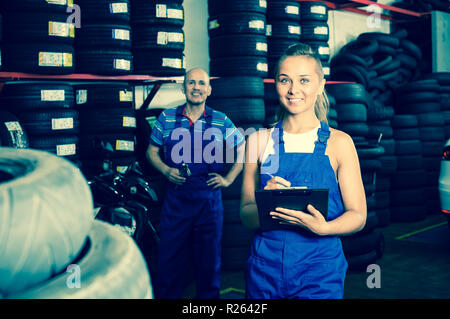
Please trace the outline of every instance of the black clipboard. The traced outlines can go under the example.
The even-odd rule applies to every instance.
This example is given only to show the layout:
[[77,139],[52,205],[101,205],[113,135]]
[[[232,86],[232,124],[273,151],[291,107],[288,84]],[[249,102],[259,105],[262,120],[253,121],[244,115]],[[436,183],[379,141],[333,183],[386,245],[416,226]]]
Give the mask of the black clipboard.
[[259,215],[260,227],[263,231],[282,229],[297,230],[300,226],[280,224],[278,220],[271,217],[270,212],[275,211],[275,207],[279,207],[307,212],[306,208],[309,203],[321,212],[325,219],[328,220],[328,199],[329,189],[287,189],[267,190],[259,190],[255,191],[255,197]]

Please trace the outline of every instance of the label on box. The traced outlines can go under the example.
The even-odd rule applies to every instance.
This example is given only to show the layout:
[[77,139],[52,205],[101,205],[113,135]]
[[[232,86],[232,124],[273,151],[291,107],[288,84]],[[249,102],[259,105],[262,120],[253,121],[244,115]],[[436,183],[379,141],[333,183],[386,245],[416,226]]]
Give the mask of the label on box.
[[68,37],[72,37],[72,39],[75,35],[75,29],[73,24],[66,23],[53,21],[49,21],[48,24],[48,35],[51,36]]
[[113,66],[114,69],[124,70],[128,71],[131,70],[131,62],[130,60],[122,59],[114,59]]
[[164,67],[168,67],[180,69],[182,68],[183,63],[181,59],[173,58],[163,58],[162,61],[162,66]]
[[39,66],[48,67],[59,67],[63,66],[63,53],[57,52],[39,52]]
[[116,14],[121,13],[128,13],[128,4],[123,2],[119,2],[121,3],[112,3],[109,5],[109,9],[110,13]]
[[113,39],[126,40],[130,40],[130,31],[125,29],[113,29],[112,31],[112,35]]
[[265,27],[265,22],[262,20],[251,20],[253,21],[249,21],[249,28],[254,29],[264,29]]
[[73,122],[73,118],[52,118],[52,130],[58,130],[73,129],[74,125]]
[[131,117],[125,116],[123,117],[122,126],[125,127],[130,127],[135,128],[136,126],[136,119],[135,117]]
[[79,104],[83,104],[87,102],[87,90],[77,90],[76,95],[76,103]]
[[119,151],[134,151],[134,142],[132,141],[120,140],[116,140],[116,145],[115,149]]
[[120,91],[119,92],[119,101],[124,102],[132,102],[133,100],[133,93],[132,91],[122,90]]
[[59,156],[66,156],[75,155],[76,153],[76,145],[74,144],[64,144],[60,145],[57,145],[56,148],[56,154]]
[[41,90],[41,101],[64,101],[65,99],[65,91],[63,90]]

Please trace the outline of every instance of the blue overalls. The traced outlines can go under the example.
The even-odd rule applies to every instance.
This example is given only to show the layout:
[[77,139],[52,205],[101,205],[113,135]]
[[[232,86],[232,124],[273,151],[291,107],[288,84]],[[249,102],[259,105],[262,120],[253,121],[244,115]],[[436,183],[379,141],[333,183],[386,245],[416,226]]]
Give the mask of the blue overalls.
[[[297,298],[339,299],[343,297],[344,280],[347,268],[347,262],[344,256],[340,239],[336,236],[320,236],[299,227],[299,231],[283,230],[263,231],[257,231],[252,244],[250,256],[247,262],[246,273],[246,297],[255,299],[278,298],[288,299]],[[328,125],[322,121],[318,132],[318,136],[313,153],[286,153],[284,147],[282,124],[281,120],[272,132],[275,148],[275,154],[271,154],[261,166],[260,175],[260,186],[262,190],[271,176],[267,175],[269,164],[278,158],[279,164],[278,172],[272,174],[283,178],[291,182],[291,186],[306,186],[310,188],[329,188],[329,201],[328,212],[329,220],[333,220],[343,213],[343,205],[335,174],[325,151],[330,133]]]
[[[223,163],[206,163],[203,157],[204,146],[219,142],[213,135],[212,141],[203,141],[200,146],[199,139],[203,139],[203,131],[212,126],[212,109],[206,106],[206,126],[200,130],[198,126],[202,124],[199,120],[188,129],[182,129],[190,132],[190,141],[191,161],[187,163],[192,174],[183,185],[178,185],[168,182],[167,191],[161,214],[160,231],[160,239],[155,296],[162,299],[182,298],[182,294],[185,287],[185,278],[190,252],[193,251],[193,263],[195,271],[197,298],[219,298],[220,288],[220,265],[223,216],[223,208],[221,190],[207,186],[206,181],[211,177],[207,174],[213,172],[221,173]],[[181,163],[175,163],[171,155],[172,149],[181,140],[174,140],[170,137],[166,139],[164,151],[166,164],[171,167],[181,168]],[[177,107],[175,128],[181,128],[180,124],[184,105]],[[197,163],[193,160],[197,153]],[[198,154],[202,155],[199,162]]]

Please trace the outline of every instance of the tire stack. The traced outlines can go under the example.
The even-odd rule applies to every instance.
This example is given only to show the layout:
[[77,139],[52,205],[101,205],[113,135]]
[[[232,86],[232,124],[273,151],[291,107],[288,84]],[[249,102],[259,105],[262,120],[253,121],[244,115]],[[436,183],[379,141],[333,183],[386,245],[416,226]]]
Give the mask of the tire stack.
[[423,167],[422,143],[420,139],[420,132],[418,124],[418,116],[414,114],[397,114],[392,120],[392,126],[394,131],[395,147],[395,151],[397,158],[397,172],[391,176],[391,189],[390,193],[391,209],[391,221],[396,222],[408,222],[421,220],[426,217],[426,210],[424,188],[426,184],[426,173]]
[[268,0],[266,16],[267,23],[266,28],[267,41],[268,75],[269,79],[275,77],[275,66],[285,49],[292,45],[300,42],[300,35],[301,31],[300,26],[300,4],[296,1],[284,1]]
[[396,110],[398,114],[411,114],[416,115],[418,122],[419,135],[418,139],[421,145],[423,160],[423,168],[425,171],[425,182],[424,186],[426,210],[429,214],[438,213],[440,209],[439,204],[438,181],[439,174],[441,153],[445,138],[445,121],[441,113],[440,98],[440,87],[438,82],[434,79],[425,79],[411,82],[406,85],[399,88],[396,92]]
[[74,49],[73,45],[75,34],[75,25],[67,23],[68,15],[66,11],[67,1],[50,2],[42,1],[18,0],[20,1],[5,1],[0,4],[0,9],[3,13],[2,70],[10,72],[21,72],[45,74],[68,74],[74,72]]
[[185,41],[183,29],[184,23],[184,12],[182,0],[160,0],[156,1],[132,0],[131,2],[132,12],[131,21],[133,33],[133,49],[135,68],[135,72],[141,74],[149,74],[159,76],[179,76],[184,75],[185,71],[184,53]]
[[[210,50],[210,72],[211,76],[224,77],[229,77],[245,75],[264,78],[268,75],[267,52],[266,25],[266,2],[257,0],[233,0],[224,2],[220,0],[208,0],[208,7],[209,17],[208,24],[208,31],[210,42],[209,46]],[[229,42],[220,42],[225,40]]]
[[446,140],[450,138],[450,73],[446,72],[441,72],[437,73],[428,74],[424,75],[424,79],[435,79],[438,83],[440,87],[440,104],[441,114],[443,115],[445,126],[444,131],[445,129],[445,138]]
[[55,299],[152,298],[152,290],[148,271],[141,253],[132,238],[110,225],[103,222],[93,220],[93,201],[89,186],[80,171],[68,162],[51,154],[34,150],[0,149],[0,159],[3,164],[1,174],[8,177],[2,184],[4,191],[1,200],[9,203],[0,211],[3,233],[0,252],[0,294],[2,298],[17,299]]
[[[135,155],[135,141],[136,121],[134,107],[134,101],[133,88],[127,83],[118,82],[120,83],[100,83],[78,84],[73,87],[76,93],[76,107],[80,115],[80,155],[83,173],[87,176],[91,176],[96,175],[104,171],[106,164],[111,164],[114,171],[124,173],[129,166],[136,160]],[[102,148],[102,144],[109,148],[109,152],[105,152]],[[111,163],[105,162],[106,159],[110,159]]]
[[117,75],[128,74],[133,71],[133,57],[131,51],[131,35],[129,5],[129,0],[122,0],[118,2],[114,0],[75,0],[80,7],[82,15],[82,27],[76,30],[76,69],[77,73],[84,73],[106,75]]
[[79,149],[78,151],[79,116],[78,112],[74,107],[74,93],[71,84],[60,82],[9,82],[3,87],[2,94],[2,103],[3,109],[8,111],[16,116],[28,136],[30,148],[47,151],[72,161],[78,163]]
[[330,66],[329,62],[330,56],[330,49],[328,43],[329,37],[328,14],[328,7],[325,2],[315,1],[300,1],[300,6],[301,42],[308,44],[315,50],[316,50],[320,58],[324,72],[325,78],[328,79],[330,75]]

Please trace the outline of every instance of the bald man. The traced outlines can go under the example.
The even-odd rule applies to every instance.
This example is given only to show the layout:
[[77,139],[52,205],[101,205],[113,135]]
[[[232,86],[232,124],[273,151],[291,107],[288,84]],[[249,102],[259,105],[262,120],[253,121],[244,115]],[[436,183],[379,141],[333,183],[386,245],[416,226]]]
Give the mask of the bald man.
[[[208,74],[203,69],[195,68],[186,73],[182,89],[186,97],[186,103],[175,108],[170,108],[163,111],[154,125],[147,154],[150,163],[164,175],[169,181],[161,215],[159,256],[154,292],[157,299],[182,298],[185,283],[184,276],[190,256],[194,264],[196,284],[196,299],[219,298],[220,287],[221,243],[223,219],[223,209],[221,189],[230,185],[242,170],[245,140],[242,134],[225,114],[212,109],[206,105],[206,99],[212,93]],[[223,174],[224,151],[224,141],[230,150],[237,148],[237,158],[226,175]],[[161,147],[163,151],[164,159],[158,154]]]

